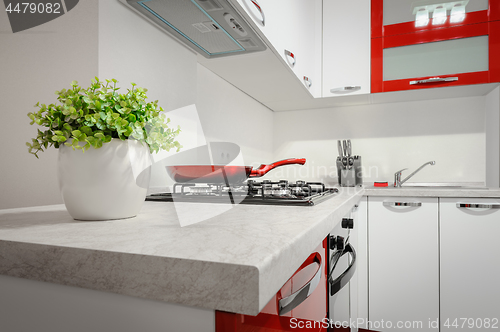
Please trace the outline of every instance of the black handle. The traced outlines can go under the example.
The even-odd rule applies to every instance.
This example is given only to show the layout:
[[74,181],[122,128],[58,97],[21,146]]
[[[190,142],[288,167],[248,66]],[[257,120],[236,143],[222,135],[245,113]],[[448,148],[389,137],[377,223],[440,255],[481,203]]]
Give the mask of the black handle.
[[350,244],[346,244],[345,248],[339,258],[348,252],[351,256],[352,260],[350,264],[346,270],[339,276],[334,280],[331,275],[332,270],[329,275],[330,291],[330,295],[333,296],[338,292],[349,282],[353,275],[356,269],[356,253],[354,249]]

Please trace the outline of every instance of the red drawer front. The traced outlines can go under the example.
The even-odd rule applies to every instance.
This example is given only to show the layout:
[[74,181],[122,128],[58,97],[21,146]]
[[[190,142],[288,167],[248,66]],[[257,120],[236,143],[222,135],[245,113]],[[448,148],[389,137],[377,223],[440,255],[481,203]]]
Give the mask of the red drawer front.
[[297,291],[310,280],[317,270],[317,264],[307,264],[306,261],[289,280],[285,284],[257,316],[253,316],[216,311],[216,332],[260,332],[283,331],[295,331],[299,330],[314,331],[326,331],[327,319],[327,313],[328,293],[326,276],[327,272],[326,260],[327,254],[327,239],[325,239],[320,246],[315,249],[321,255],[321,278],[319,284],[314,291],[306,300],[286,314],[279,316],[279,300]]

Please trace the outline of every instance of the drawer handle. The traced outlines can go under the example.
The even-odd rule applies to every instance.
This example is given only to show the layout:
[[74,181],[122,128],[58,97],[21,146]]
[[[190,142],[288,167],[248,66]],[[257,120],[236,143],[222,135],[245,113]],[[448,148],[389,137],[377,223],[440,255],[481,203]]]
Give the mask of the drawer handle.
[[[245,1],[245,6],[249,9],[250,13],[258,23],[259,23],[263,26],[265,26],[265,16],[262,8],[259,3],[255,0],[249,0]],[[248,4],[251,3],[251,5]]]
[[349,282],[353,275],[356,269],[356,253],[354,249],[351,244],[347,244],[341,255],[335,259],[338,261],[339,258],[348,252],[351,256],[351,262],[347,269],[339,276],[335,279],[331,276],[333,269],[329,274],[328,280],[331,286],[330,289],[330,295],[333,296],[338,292]]
[[395,207],[399,206],[412,207],[418,207],[422,206],[422,203],[420,202],[383,202],[383,206]]
[[443,78],[439,77],[436,77],[432,78],[421,80],[410,81],[409,83],[410,85],[423,84],[429,83],[444,82],[458,81],[458,77],[447,77]]
[[457,203],[456,206],[458,208],[462,208],[481,209],[500,209],[500,204],[498,203]]
[[311,254],[308,258],[302,265],[297,272],[312,264],[318,264],[318,268],[313,277],[303,286],[297,291],[286,297],[279,300],[279,315],[282,315],[290,311],[295,308],[308,298],[313,292],[318,285],[320,281],[321,277],[322,265],[321,256],[318,252]]
[[308,89],[309,88],[310,88],[312,84],[312,82],[310,78],[306,76],[303,76],[303,78],[304,82]]
[[346,86],[337,88],[330,89],[331,94],[332,93],[339,94],[345,94],[355,92],[355,91],[359,91],[361,88],[361,86]]
[[284,52],[285,55],[288,62],[291,67],[295,67],[294,66],[296,62],[295,54],[290,51],[285,49]]

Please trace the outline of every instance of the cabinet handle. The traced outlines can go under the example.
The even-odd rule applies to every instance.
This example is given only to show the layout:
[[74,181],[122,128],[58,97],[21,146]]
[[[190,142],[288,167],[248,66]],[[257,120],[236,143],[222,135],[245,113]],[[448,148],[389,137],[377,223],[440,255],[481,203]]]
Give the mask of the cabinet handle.
[[458,208],[463,208],[482,209],[500,209],[500,204],[498,203],[457,203],[456,206]]
[[317,264],[319,265],[318,269],[313,277],[303,286],[297,291],[286,297],[279,300],[279,315],[282,315],[290,311],[295,308],[308,298],[319,284],[321,277],[322,263],[321,256],[317,251],[309,256],[296,273],[300,271],[306,267],[312,264]]
[[[255,20],[263,26],[265,26],[265,16],[262,8],[259,3],[255,0],[247,0],[244,2],[251,15],[253,16]],[[251,3],[251,5],[248,4]]]
[[312,82],[310,78],[306,76],[303,76],[303,79],[305,84],[309,89],[312,85]]
[[290,51],[285,49],[284,51],[285,57],[286,55],[287,60],[291,67],[295,67],[294,66],[296,62],[296,59],[294,54]]
[[331,93],[340,94],[345,94],[357,91],[361,89],[361,86],[346,86],[342,87],[331,89],[330,90]]
[[383,202],[383,206],[395,207],[397,206],[414,207],[418,207],[422,206],[422,203],[420,202]]
[[330,295],[333,296],[338,292],[349,282],[353,275],[356,269],[356,253],[354,249],[351,244],[347,244],[345,248],[340,256],[342,256],[348,252],[351,256],[351,262],[347,269],[339,276],[335,280],[331,275],[334,270],[330,271],[328,279],[331,286],[330,289]]
[[445,82],[458,81],[458,77],[447,77],[443,78],[437,77],[433,77],[435,78],[432,78],[421,80],[410,81],[409,84],[411,85],[422,84],[440,82]]

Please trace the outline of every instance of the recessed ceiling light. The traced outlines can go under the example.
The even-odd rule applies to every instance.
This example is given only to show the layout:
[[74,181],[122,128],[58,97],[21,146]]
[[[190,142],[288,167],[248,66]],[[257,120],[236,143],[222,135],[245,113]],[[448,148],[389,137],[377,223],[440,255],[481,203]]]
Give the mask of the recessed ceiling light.
[[421,0],[412,3],[412,12],[415,16],[415,26],[418,27],[426,26],[428,23],[428,17],[429,13],[432,14],[432,24],[437,25],[444,24],[447,19],[447,11],[450,11],[450,23],[458,23],[464,21],[466,13],[465,12],[465,8],[469,1],[470,0],[463,0],[443,2],[443,0]]
[[415,26],[418,27],[426,26],[429,22],[429,13],[427,9],[425,8],[421,8],[417,11],[416,16]]
[[434,25],[438,25],[443,24],[446,22],[447,18],[447,12],[445,7],[441,5],[436,7],[433,12],[433,20],[432,24]]
[[455,4],[452,9],[451,11],[450,18],[450,22],[452,23],[456,23],[463,22],[465,18],[466,13],[465,12],[465,6],[460,4]]

